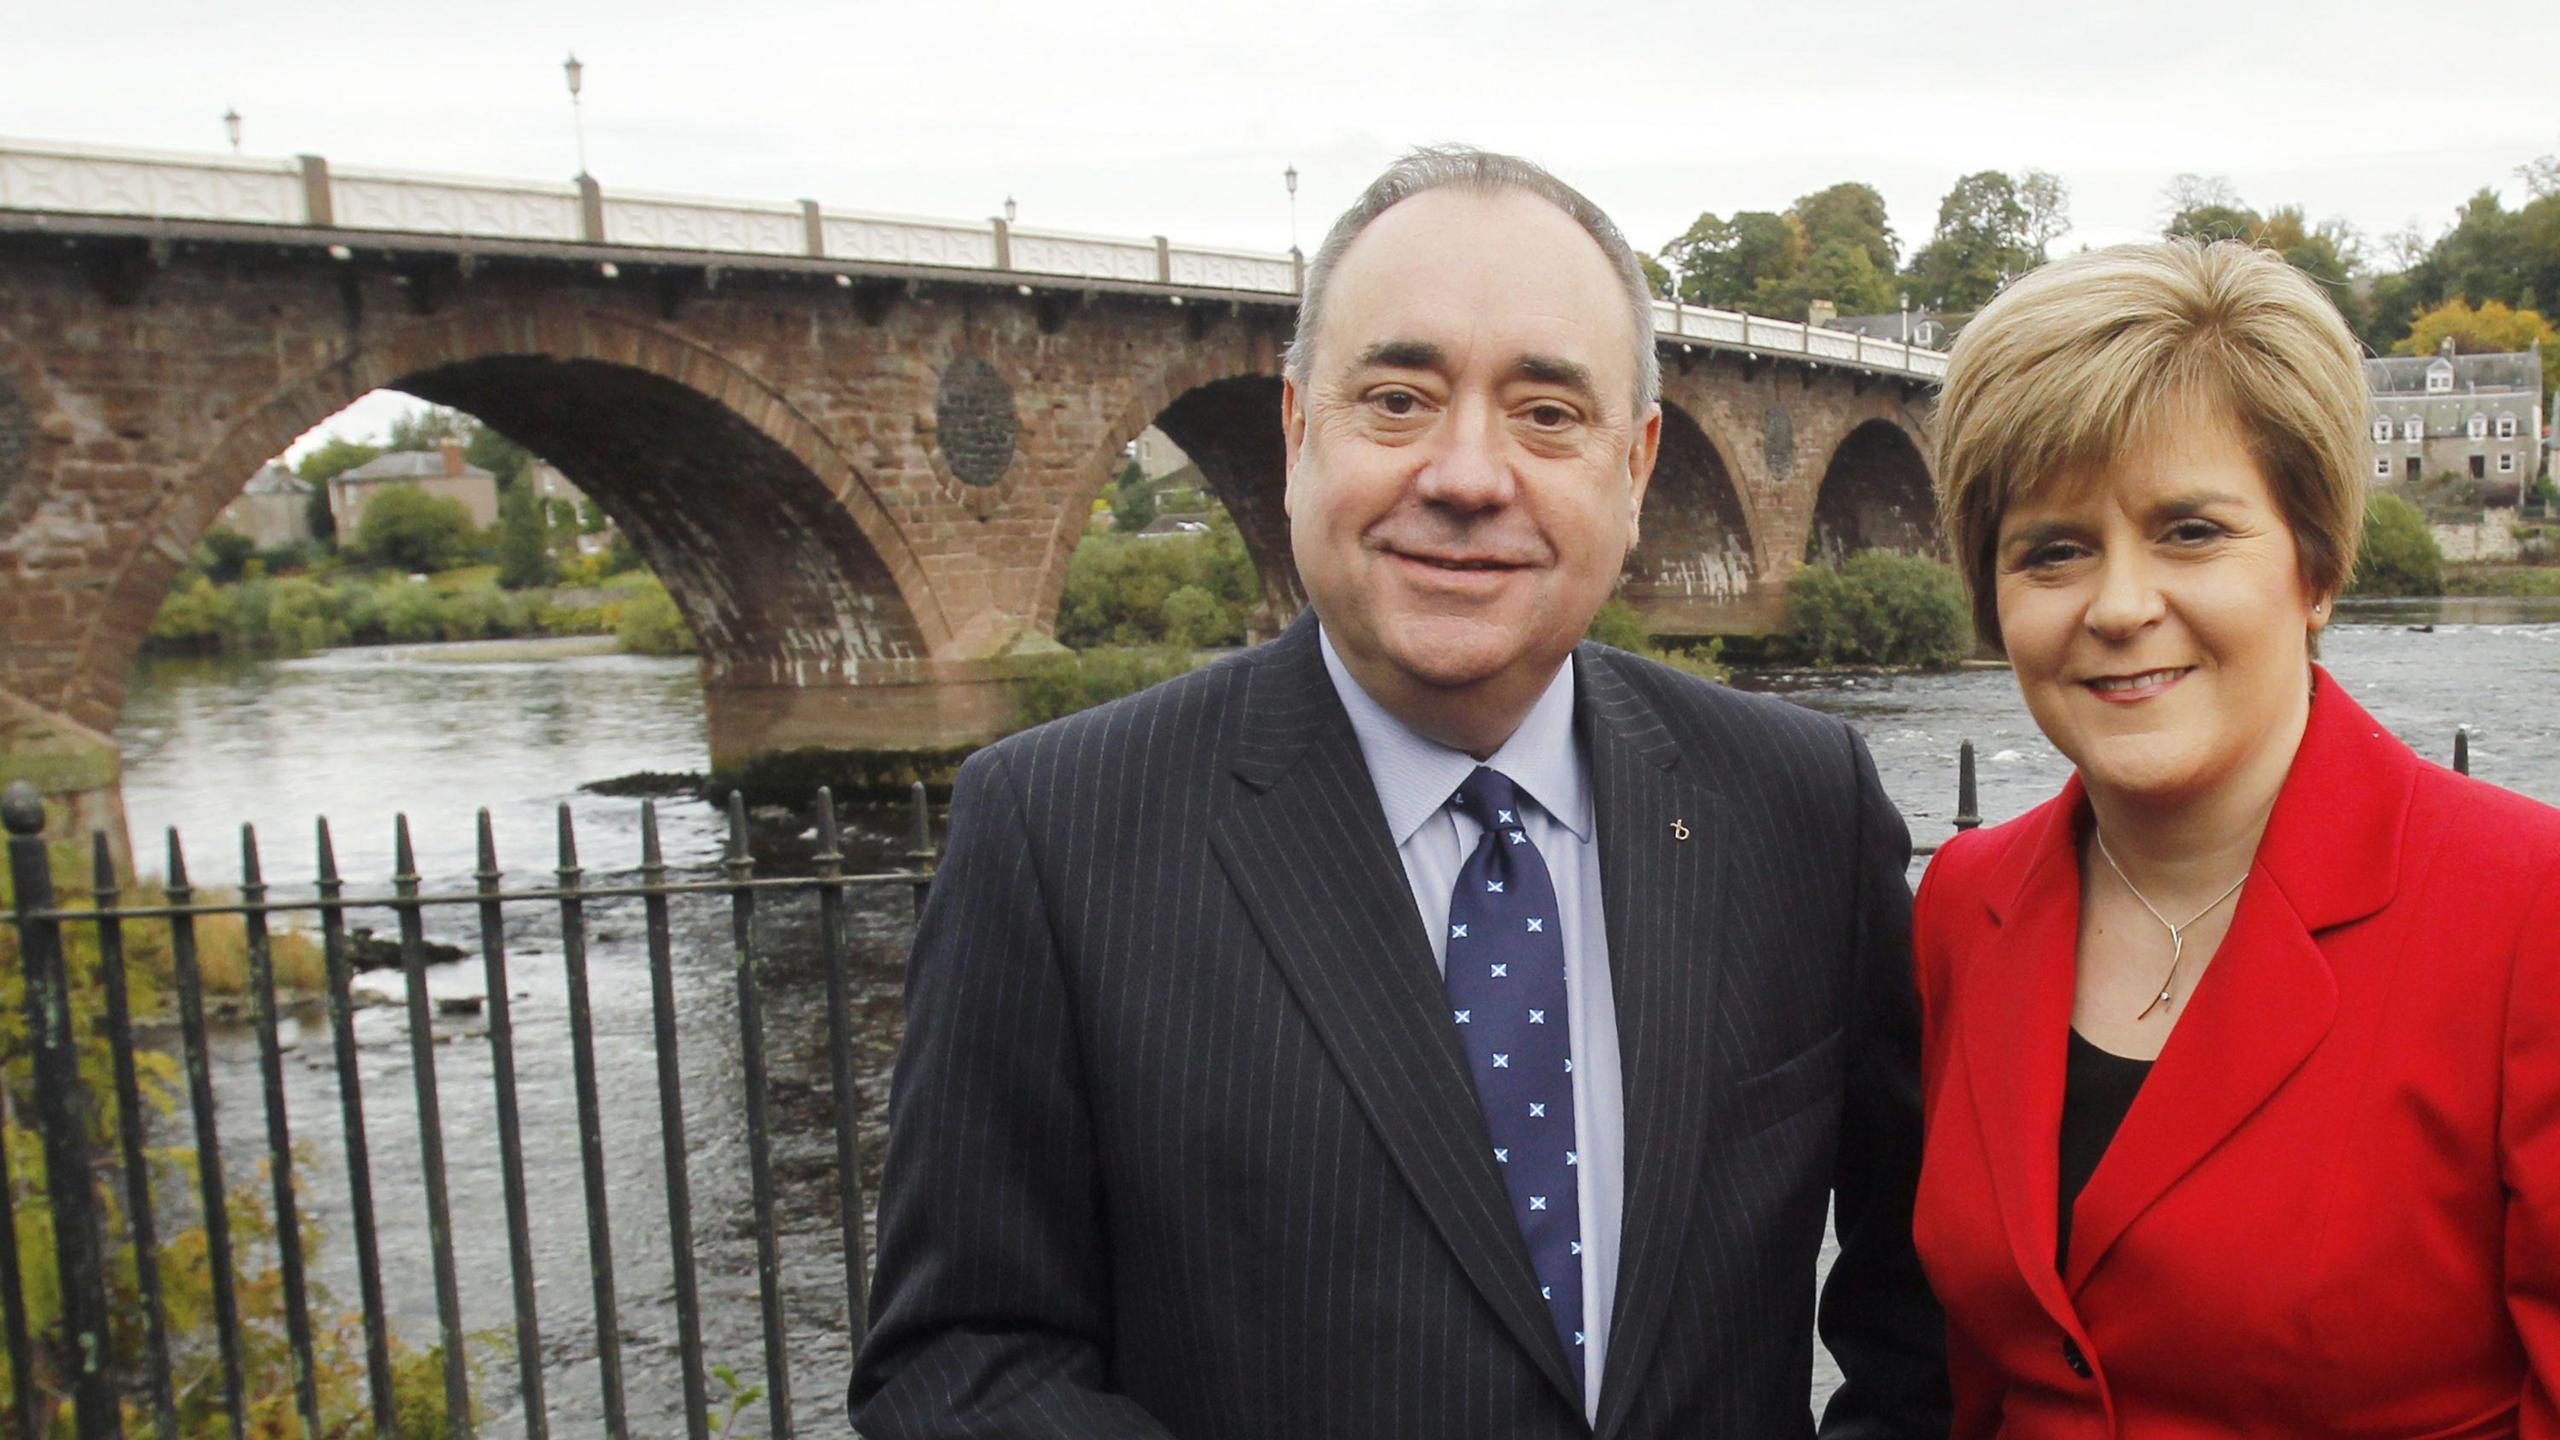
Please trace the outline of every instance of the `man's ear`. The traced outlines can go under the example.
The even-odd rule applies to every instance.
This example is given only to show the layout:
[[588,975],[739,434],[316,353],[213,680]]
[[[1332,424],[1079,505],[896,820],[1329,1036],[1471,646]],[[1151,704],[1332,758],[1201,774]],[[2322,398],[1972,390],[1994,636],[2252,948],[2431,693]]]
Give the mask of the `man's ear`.
[[1295,489],[1294,478],[1303,448],[1307,418],[1300,393],[1294,380],[1284,376],[1281,402],[1284,449],[1284,514],[1288,513]]
[[1649,406],[1631,442],[1628,457],[1630,528],[1630,550],[1640,535],[1641,511],[1658,457],[1663,419],[1661,405],[1657,402]]

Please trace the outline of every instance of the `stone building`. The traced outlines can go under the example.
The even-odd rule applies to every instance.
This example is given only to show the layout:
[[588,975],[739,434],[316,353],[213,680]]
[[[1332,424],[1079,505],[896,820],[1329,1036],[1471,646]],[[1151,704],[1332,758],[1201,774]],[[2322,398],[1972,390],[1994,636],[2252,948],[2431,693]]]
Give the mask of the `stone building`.
[[271,463],[261,468],[240,494],[223,511],[216,525],[247,537],[261,550],[271,549],[312,539],[307,503],[312,487],[280,464]]
[[2444,475],[2490,481],[2493,496],[2503,487],[2529,487],[2543,464],[2543,370],[2538,347],[2522,353],[2458,355],[2448,342],[2435,356],[2374,358],[2363,361],[2373,404],[2369,426],[2370,473],[2375,483],[2409,486]]
[[388,453],[329,480],[329,508],[341,539],[356,535],[365,506],[386,489],[403,484],[462,503],[475,526],[486,528],[497,518],[497,490],[493,474],[465,461],[461,444],[447,441],[436,451],[401,451]]
[[576,534],[579,554],[595,554],[609,550],[619,533],[609,517],[602,517],[601,528],[589,533],[584,527],[590,500],[558,467],[537,458],[525,467],[521,479],[547,511],[547,520],[556,533]]

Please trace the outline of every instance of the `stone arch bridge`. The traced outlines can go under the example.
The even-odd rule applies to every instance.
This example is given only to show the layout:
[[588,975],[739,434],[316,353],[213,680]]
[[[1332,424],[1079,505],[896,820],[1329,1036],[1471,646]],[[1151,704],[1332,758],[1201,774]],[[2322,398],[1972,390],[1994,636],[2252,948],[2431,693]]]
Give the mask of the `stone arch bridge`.
[[[116,804],[113,732],[133,659],[189,551],[260,464],[361,394],[388,387],[470,412],[544,455],[591,495],[657,570],[700,639],[714,764],[792,748],[935,749],[975,743],[1001,730],[1023,659],[1049,649],[1068,560],[1125,444],[1152,423],[1189,453],[1233,516],[1263,581],[1267,627],[1302,604],[1283,518],[1277,379],[1303,269],[1297,257],[835,212],[808,201],[776,206],[605,194],[591,179],[561,187],[334,171],[317,157],[267,161],[0,145],[0,768],[106,820]],[[1922,394],[1944,367],[1936,353],[1738,314],[1661,304],[1666,442],[1624,591],[1660,631],[1707,634],[1768,628],[1785,573],[1810,555],[1933,545]]]

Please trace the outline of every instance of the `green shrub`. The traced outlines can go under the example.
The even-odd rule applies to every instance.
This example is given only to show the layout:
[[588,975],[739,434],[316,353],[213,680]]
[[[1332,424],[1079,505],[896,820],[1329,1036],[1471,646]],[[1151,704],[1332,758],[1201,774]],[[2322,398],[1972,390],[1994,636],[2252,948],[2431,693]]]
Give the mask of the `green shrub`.
[[1016,727],[1027,728],[1139,691],[1189,671],[1195,663],[1188,651],[1164,649],[1134,649],[1130,650],[1099,650],[1046,662],[1017,685]]
[[[1073,649],[1238,643],[1262,599],[1260,579],[1230,519],[1215,511],[1207,534],[1155,537],[1101,534],[1086,536],[1072,556],[1059,608],[1058,640]],[[1203,592],[1168,611],[1168,602],[1185,587]],[[1195,639],[1185,640],[1168,629],[1178,617]],[[1216,603],[1215,616],[1203,599]]]
[[621,604],[615,631],[620,648],[626,652],[647,655],[673,655],[694,653],[698,643],[665,588],[654,582],[646,588],[636,588]]
[[1799,658],[1814,664],[1860,664],[1946,668],[1962,660],[1970,651],[1970,617],[1961,586],[1951,568],[1932,558],[1871,551],[1852,556],[1843,566],[1807,565],[1788,579],[1786,641]]
[[499,586],[510,591],[548,586],[558,581],[559,569],[550,550],[550,530],[543,505],[527,486],[511,489],[501,501],[497,545]]
[[199,568],[219,585],[239,580],[256,551],[255,543],[249,537],[228,529],[218,527],[207,532],[199,542],[194,559]]
[[1587,630],[1587,638],[1624,650],[1641,651],[1651,643],[1652,636],[1641,615],[1625,600],[1613,597],[1602,605]]
[[1161,607],[1162,631],[1166,644],[1186,649],[1210,646],[1229,646],[1241,643],[1244,636],[1243,615],[1201,585],[1188,584],[1172,592]]
[[407,572],[431,572],[467,562],[481,547],[483,541],[464,504],[454,499],[432,495],[414,485],[391,486],[369,499],[357,527],[357,552],[377,563]]
[[2443,591],[2443,556],[2418,507],[2399,495],[2383,492],[2370,495],[2365,514],[2363,531],[2350,591],[2355,594],[2386,596],[2440,595]]

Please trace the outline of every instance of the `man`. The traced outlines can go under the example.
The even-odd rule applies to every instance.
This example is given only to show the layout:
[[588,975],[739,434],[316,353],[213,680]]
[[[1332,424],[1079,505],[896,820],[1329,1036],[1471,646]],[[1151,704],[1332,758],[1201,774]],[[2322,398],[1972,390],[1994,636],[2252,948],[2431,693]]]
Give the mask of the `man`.
[[851,1383],[857,1426],[869,1437],[1779,1437],[1808,1434],[1814,1266],[1831,1197],[1842,1247],[1822,1303],[1823,1335],[1846,1375],[1824,1435],[1944,1435],[1941,1331],[1908,1240],[1919,1122],[1905,937],[1907,837],[1845,725],[1579,641],[1630,549],[1661,426],[1649,303],[1634,256],[1605,216],[1546,172],[1506,156],[1442,149],[1400,161],[1335,226],[1312,264],[1282,393],[1293,551],[1314,610],[1280,639],[1149,692],[990,746],[963,768],[949,846],[912,958],[882,1202],[875,1320]]

